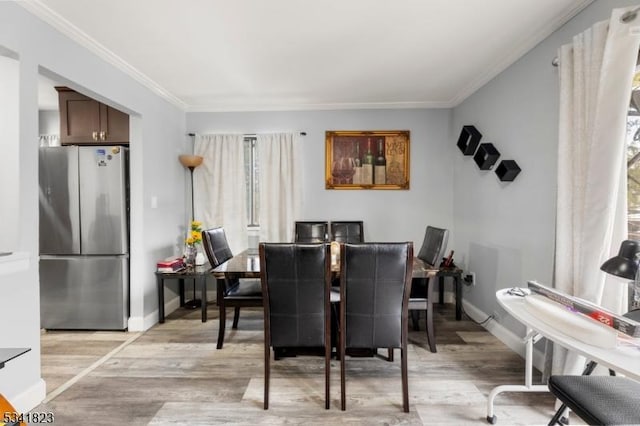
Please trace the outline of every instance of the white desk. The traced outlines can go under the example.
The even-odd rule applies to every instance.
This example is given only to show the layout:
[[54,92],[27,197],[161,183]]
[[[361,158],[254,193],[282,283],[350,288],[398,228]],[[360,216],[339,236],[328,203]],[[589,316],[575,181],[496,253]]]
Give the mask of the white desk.
[[[585,343],[557,330],[547,323],[543,322],[526,309],[524,297],[507,294],[509,289],[503,289],[495,293],[498,303],[512,316],[526,326],[527,332],[525,339],[526,344],[525,359],[525,385],[504,385],[495,387],[489,395],[487,407],[487,421],[492,424],[496,422],[496,417],[493,410],[494,400],[497,395],[503,392],[539,392],[548,391],[547,385],[532,385],[532,367],[533,343],[542,336],[567,349],[575,352],[606,367],[635,380],[640,380],[640,349],[626,345],[620,345],[615,349],[605,349]],[[584,322],[593,320],[584,317]]]

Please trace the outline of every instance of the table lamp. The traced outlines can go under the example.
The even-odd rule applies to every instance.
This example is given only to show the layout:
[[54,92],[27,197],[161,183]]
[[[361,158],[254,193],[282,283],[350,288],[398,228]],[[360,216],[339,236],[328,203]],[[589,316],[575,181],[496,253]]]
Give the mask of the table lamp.
[[629,310],[640,302],[640,277],[638,273],[638,256],[640,253],[640,241],[634,240],[626,240],[621,243],[618,255],[614,256],[603,263],[599,269],[610,274],[616,276],[630,280],[633,280],[633,296],[629,303]]
[[[182,165],[190,170],[191,192],[191,221],[194,221],[194,196],[193,173],[195,168],[202,164],[203,160],[203,156],[191,155],[180,155],[179,160]],[[201,300],[195,298],[195,282],[194,280],[193,295],[193,299],[185,303],[185,307],[193,309],[197,308],[201,306]]]

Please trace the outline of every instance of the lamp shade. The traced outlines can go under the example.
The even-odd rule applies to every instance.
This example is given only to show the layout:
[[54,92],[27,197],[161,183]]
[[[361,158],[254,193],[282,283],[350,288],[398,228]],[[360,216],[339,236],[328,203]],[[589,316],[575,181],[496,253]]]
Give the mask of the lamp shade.
[[195,168],[202,164],[203,160],[203,156],[191,155],[179,155],[179,160],[182,165],[187,168]]
[[613,275],[631,280],[635,278],[635,275],[638,268],[638,261],[636,257],[640,250],[640,241],[632,240],[624,240],[621,244],[618,255],[609,259],[602,264],[600,268],[603,271]]

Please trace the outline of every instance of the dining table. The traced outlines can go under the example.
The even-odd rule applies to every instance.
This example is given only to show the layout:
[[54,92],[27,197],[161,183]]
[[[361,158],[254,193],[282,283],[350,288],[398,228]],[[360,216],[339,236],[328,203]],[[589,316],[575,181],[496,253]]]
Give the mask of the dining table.
[[[433,294],[435,280],[431,278],[438,278],[439,288],[439,303],[443,305],[444,282],[446,277],[452,277],[455,293],[456,320],[461,320],[462,314],[462,276],[463,270],[457,267],[442,267],[431,265],[419,258],[414,257],[412,267],[412,279],[427,279],[427,298],[416,302],[410,300],[410,310],[415,309],[425,310],[427,314],[426,326],[431,353],[436,351],[432,316],[433,312],[432,307],[434,299]],[[259,254],[256,249],[247,249],[211,270],[216,279],[227,279],[260,278],[260,263]],[[339,271],[339,263],[332,258],[332,272],[337,275]],[[335,294],[332,294],[332,302],[339,301],[334,298]],[[424,302],[425,306],[415,307]]]
[[[242,252],[236,255],[212,270],[213,274],[216,279],[232,278],[260,278],[260,261],[258,251],[249,249]],[[431,265],[416,257],[413,257],[412,278],[431,278],[441,276],[452,276],[456,273],[463,272],[457,268],[447,268]],[[332,271],[337,273],[339,268],[338,262],[332,261]]]

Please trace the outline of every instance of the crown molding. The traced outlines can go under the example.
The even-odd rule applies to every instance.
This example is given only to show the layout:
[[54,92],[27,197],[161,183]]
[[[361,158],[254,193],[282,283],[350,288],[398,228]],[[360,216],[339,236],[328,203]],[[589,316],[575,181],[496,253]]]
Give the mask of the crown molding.
[[298,111],[321,110],[382,109],[415,109],[438,108],[452,108],[457,106],[491,80],[514,63],[547,37],[575,16],[595,0],[584,0],[567,9],[555,19],[550,21],[535,34],[491,67],[480,74],[448,101],[356,103],[296,104],[275,104],[271,105],[249,104],[238,105],[224,104],[190,105],[168,91],[114,53],[102,45],[38,0],[22,0],[17,3],[71,39],[133,78],[159,96],[186,112],[237,112],[260,111]]
[[101,44],[89,36],[84,32],[45,5],[39,0],[23,0],[16,3],[28,11],[53,27],[71,39],[95,54],[149,89],[154,93],[183,110],[187,109],[187,104],[169,92],[154,81]]
[[561,15],[550,21],[542,28],[501,60],[495,63],[494,66],[481,73],[448,102],[453,107],[457,106],[503,71],[513,64],[554,32],[560,28],[584,9],[596,0],[584,0],[572,6],[568,7]]
[[386,102],[354,103],[334,103],[312,104],[273,104],[267,105],[261,104],[225,105],[216,104],[189,106],[186,108],[186,112],[247,112],[270,111],[303,111],[326,110],[387,109],[444,109],[452,107],[450,102],[419,102],[412,101],[408,102]]

